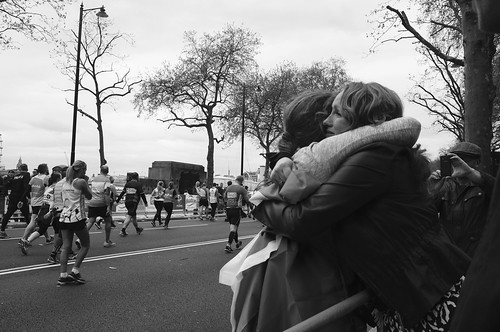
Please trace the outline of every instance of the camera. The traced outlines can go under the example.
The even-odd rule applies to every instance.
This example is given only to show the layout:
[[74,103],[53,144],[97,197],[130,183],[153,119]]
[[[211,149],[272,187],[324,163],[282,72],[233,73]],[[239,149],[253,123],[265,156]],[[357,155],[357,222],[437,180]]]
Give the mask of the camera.
[[440,156],[440,161],[441,177],[444,177],[451,176],[452,172],[451,155],[442,155],[444,156]]

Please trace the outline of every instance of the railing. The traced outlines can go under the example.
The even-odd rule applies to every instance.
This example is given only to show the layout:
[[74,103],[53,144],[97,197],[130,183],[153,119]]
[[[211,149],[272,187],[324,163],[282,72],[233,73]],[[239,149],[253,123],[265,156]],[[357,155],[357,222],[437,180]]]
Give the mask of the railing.
[[311,332],[316,331],[321,328],[346,315],[360,306],[368,302],[370,296],[368,291],[364,290],[323,311],[288,329],[284,332]]

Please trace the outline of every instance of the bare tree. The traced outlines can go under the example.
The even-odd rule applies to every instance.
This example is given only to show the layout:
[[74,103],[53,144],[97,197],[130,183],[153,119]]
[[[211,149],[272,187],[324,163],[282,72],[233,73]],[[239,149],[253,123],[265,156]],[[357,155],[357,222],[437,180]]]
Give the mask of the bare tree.
[[[463,83],[463,72],[462,68],[455,68],[448,62],[443,60],[431,52],[427,49],[420,50],[432,65],[426,68],[423,78],[415,84],[417,91],[412,93],[410,99],[412,102],[424,108],[431,114],[435,115],[436,119],[434,123],[440,126],[442,131],[447,131],[453,134],[458,141],[465,141],[464,116]],[[428,81],[430,81],[435,82],[429,87]]]
[[[80,76],[78,80],[79,89],[92,95],[95,100],[96,108],[95,113],[79,109],[80,113],[96,123],[99,137],[99,156],[101,165],[106,164],[102,110],[104,104],[114,107],[112,101],[117,98],[123,97],[131,93],[135,85],[139,84],[141,80],[129,80],[130,69],[118,66],[123,63],[124,58],[113,51],[121,43],[133,44],[132,40],[128,35],[117,32],[109,32],[111,23],[102,21],[98,16],[85,21],[82,34],[80,64]],[[62,43],[60,52],[64,55],[67,62],[62,72],[72,80],[75,81],[75,69],[78,38],[77,34],[73,32],[73,42],[66,44]]]
[[[326,61],[313,62],[310,66],[299,68],[292,62],[287,62],[267,72],[255,74],[247,79],[244,94],[241,88],[237,88],[231,97],[232,107],[228,109],[225,120],[221,122],[222,129],[228,137],[228,142],[231,143],[234,139],[241,138],[242,131],[240,126],[235,126],[234,123],[242,123],[242,107],[245,102],[244,129],[244,134],[264,149],[266,155],[276,149],[277,142],[283,131],[283,110],[286,104],[301,91],[322,89],[334,92],[349,79],[344,68],[345,62],[339,59],[332,58]],[[266,157],[265,177],[269,170],[269,162]]]
[[0,2],[0,48],[5,49],[14,49],[19,47],[14,41],[14,36],[19,34],[36,41],[47,41],[53,38],[55,31],[59,31],[55,27],[59,20],[65,18],[64,8],[67,3],[71,3],[72,0],[4,0]]
[[[495,94],[492,78],[492,60],[495,53],[493,34],[480,31],[477,25],[477,16],[472,6],[472,0],[416,0],[412,2],[419,7],[419,17],[415,22],[411,22],[405,12],[390,6],[386,7],[388,11],[380,23],[379,31],[388,32],[392,27],[402,27],[394,38],[376,37],[380,41],[411,39],[426,50],[428,56],[434,66],[439,65],[442,71],[452,67],[463,67],[462,77],[458,78],[453,74],[454,82],[450,81],[446,83],[450,87],[457,88],[463,80],[463,111],[454,114],[463,117],[463,139],[475,143],[480,146],[485,153],[482,166],[485,170],[490,170],[491,160],[489,153],[492,142],[492,111]],[[449,100],[444,103],[440,100],[444,96],[440,96],[435,99],[435,106],[451,105]],[[436,95],[431,88],[425,88],[425,92],[429,96]],[[424,24],[427,28],[428,36],[424,36],[420,30]],[[445,106],[445,111],[439,110],[434,113],[440,115],[448,114]],[[445,117],[441,117],[443,123],[449,123]],[[460,128],[452,124],[449,128]],[[450,72],[441,77],[447,77]],[[460,97],[454,101],[460,101]],[[460,108],[460,104],[454,104]],[[449,96],[454,94],[450,92]]]
[[[282,132],[282,108],[288,99],[296,93],[294,81],[297,69],[294,63],[285,63],[265,73],[257,73],[248,78],[244,85],[236,86],[232,91],[230,101],[230,105],[223,119],[219,122],[219,126],[225,134],[226,140],[226,144],[230,144],[237,139],[241,139],[242,133],[263,148],[266,154],[271,152]],[[269,162],[266,157],[265,177],[269,168]],[[244,114],[244,125],[243,123],[243,112]]]
[[177,64],[173,66],[166,64],[151,75],[141,84],[141,89],[135,96],[134,103],[140,115],[145,114],[149,116],[160,115],[159,121],[168,123],[168,127],[179,126],[194,129],[203,129],[207,132],[208,140],[207,165],[207,179],[208,183],[213,183],[214,161],[214,143],[222,141],[225,137],[219,138],[215,137],[213,123],[223,118],[230,87],[240,82],[240,78],[255,65],[254,59],[260,40],[255,34],[242,27],[228,25],[221,31],[211,34],[205,34],[199,38],[195,31],[185,32],[186,46]]

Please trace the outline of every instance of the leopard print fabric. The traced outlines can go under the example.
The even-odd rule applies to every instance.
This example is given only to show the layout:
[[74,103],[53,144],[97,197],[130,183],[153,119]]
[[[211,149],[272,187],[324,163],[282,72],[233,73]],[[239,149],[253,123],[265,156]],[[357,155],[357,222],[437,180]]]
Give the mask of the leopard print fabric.
[[441,299],[417,325],[411,328],[407,328],[403,325],[402,320],[398,312],[394,311],[387,311],[381,314],[379,313],[376,318],[378,332],[430,332],[441,331],[439,332],[449,331],[451,323],[451,319],[456,308],[461,287],[465,277],[463,276],[456,284],[454,284],[451,288]]

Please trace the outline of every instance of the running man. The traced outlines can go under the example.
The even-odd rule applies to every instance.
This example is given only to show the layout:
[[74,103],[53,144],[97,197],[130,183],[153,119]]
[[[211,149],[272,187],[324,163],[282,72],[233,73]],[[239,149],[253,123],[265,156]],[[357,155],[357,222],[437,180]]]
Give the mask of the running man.
[[88,213],[87,228],[89,231],[96,221],[97,216],[104,220],[105,237],[104,247],[109,248],[115,246],[116,244],[110,240],[112,222],[111,211],[111,182],[108,176],[109,168],[106,164],[100,167],[100,174],[93,178],[91,184],[92,198],[88,203]]
[[[58,172],[53,172],[49,178],[48,187],[46,187],[43,197],[43,203],[36,216],[35,221],[39,228],[28,235],[27,239],[21,238],[21,250],[24,255],[27,255],[27,251],[30,246],[31,248],[31,243],[43,234],[47,234],[48,227],[52,225],[54,229],[54,233],[58,236],[59,235],[58,220],[54,221],[53,219],[54,213],[53,209],[54,201],[54,189],[57,182],[61,180],[62,175]],[[55,238],[51,236],[52,240]],[[52,241],[46,243],[52,243]]]
[[[31,178],[29,183],[30,197],[30,203],[32,210],[31,218],[29,223],[25,229],[24,233],[19,242],[20,247],[26,246],[26,241],[31,234],[36,228],[38,219],[37,219],[44,202],[44,195],[46,187],[48,187],[49,176],[49,170],[47,164],[42,164],[38,165],[37,174]],[[54,236],[49,236],[47,232],[42,233],[46,238],[46,243],[52,243],[54,239]]]
[[224,199],[226,203],[226,213],[228,221],[230,225],[230,230],[228,238],[228,242],[225,248],[226,253],[230,253],[234,250],[231,247],[233,240],[235,241],[236,249],[240,249],[242,242],[238,240],[238,228],[240,223],[242,210],[242,206],[243,200],[248,206],[252,206],[252,204],[249,200],[247,192],[243,186],[243,176],[236,176],[236,184],[232,184],[227,187],[224,193]]

